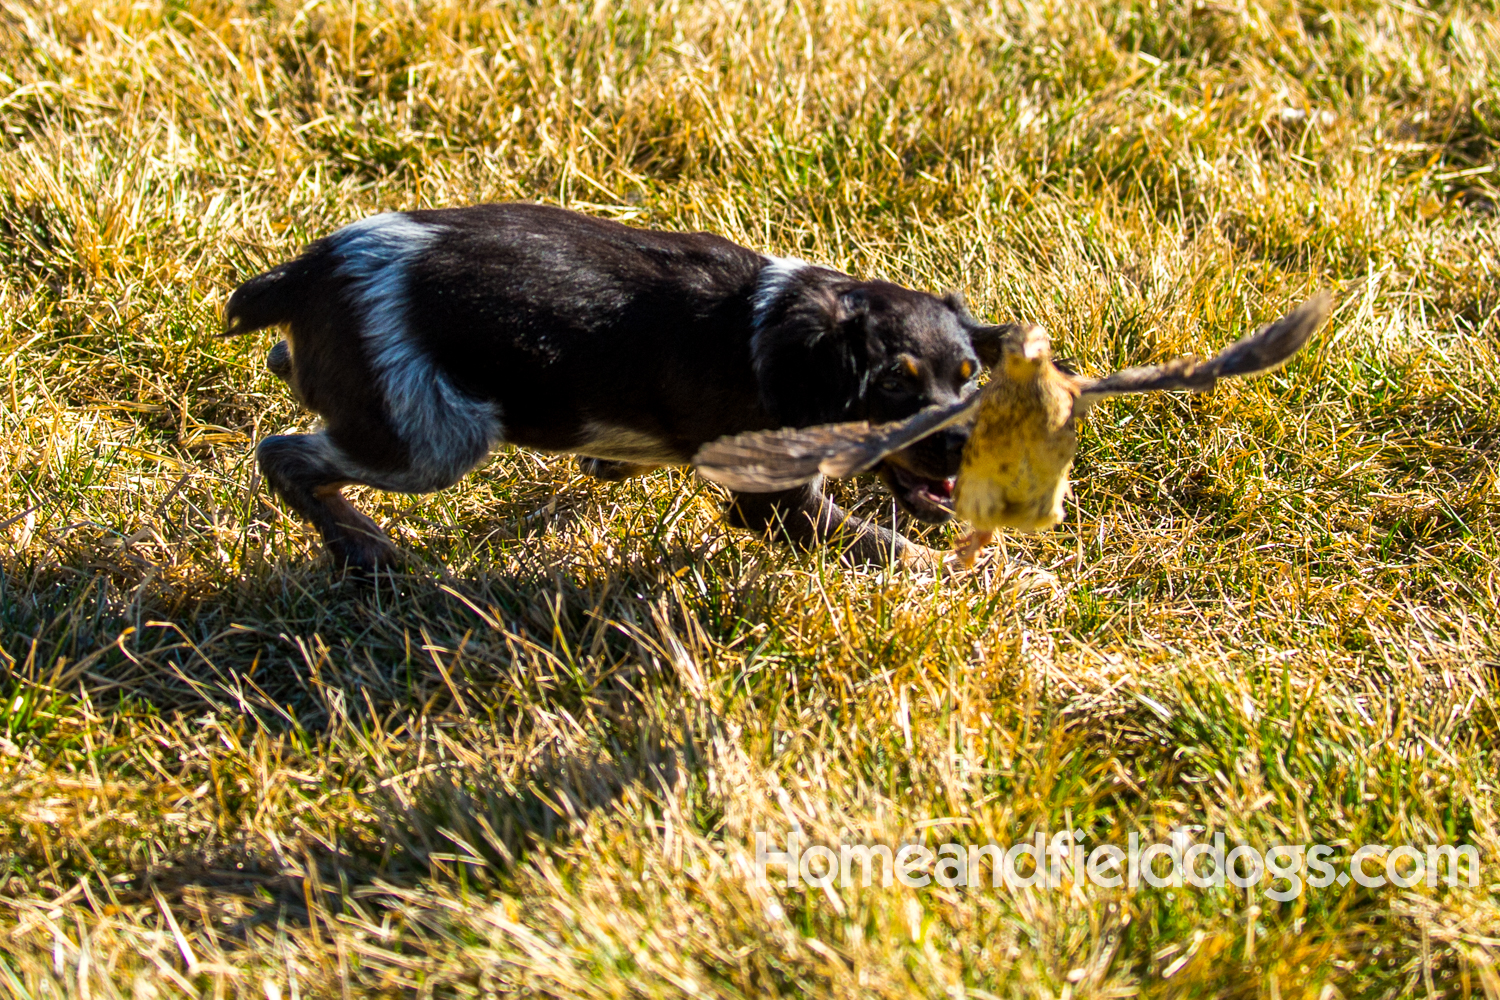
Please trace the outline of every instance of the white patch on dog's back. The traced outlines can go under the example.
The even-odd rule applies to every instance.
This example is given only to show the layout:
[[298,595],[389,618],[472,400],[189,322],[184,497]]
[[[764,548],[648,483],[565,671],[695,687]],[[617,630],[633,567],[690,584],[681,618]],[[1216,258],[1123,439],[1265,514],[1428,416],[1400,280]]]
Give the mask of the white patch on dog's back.
[[770,311],[786,292],[791,281],[799,272],[815,266],[799,258],[767,256],[765,267],[759,272],[751,298],[752,310],[752,332],[750,347],[753,368],[759,374],[763,366],[762,351],[762,335]]
[[569,450],[583,456],[631,463],[660,465],[677,464],[683,460],[666,443],[651,435],[629,428],[591,421],[585,424],[586,439]]
[[752,325],[757,331],[763,327],[766,315],[785,291],[792,278],[802,271],[813,266],[804,260],[793,257],[780,257],[768,256],[766,265],[757,275],[755,288],[752,294]]
[[406,492],[426,492],[450,485],[483,459],[503,432],[497,405],[476,399],[458,390],[416,341],[409,324],[409,266],[440,236],[441,228],[416,221],[401,213],[389,213],[361,220],[340,230],[331,238],[340,261],[339,274],[350,280],[349,294],[362,315],[362,334],[395,433],[407,444],[410,454],[409,467],[395,486],[387,476],[381,487]]

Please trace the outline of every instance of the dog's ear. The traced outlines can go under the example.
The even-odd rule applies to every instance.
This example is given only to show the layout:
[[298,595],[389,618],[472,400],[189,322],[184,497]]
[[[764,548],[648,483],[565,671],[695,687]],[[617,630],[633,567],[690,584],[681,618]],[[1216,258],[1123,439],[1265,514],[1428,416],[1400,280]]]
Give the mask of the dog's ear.
[[979,325],[975,324],[968,329],[972,347],[982,363],[987,367],[992,368],[999,363],[1005,339],[1020,330],[1020,324]]
[[999,362],[1005,338],[1016,329],[1016,324],[985,325],[976,320],[968,310],[964,296],[958,291],[950,291],[943,296],[943,302],[954,312],[969,335],[972,347],[982,363],[987,367],[993,368]]
[[753,343],[753,359],[763,403],[780,426],[803,427],[855,419],[870,375],[871,342],[868,295],[859,286],[841,291],[829,288],[808,289],[772,323],[758,332]]

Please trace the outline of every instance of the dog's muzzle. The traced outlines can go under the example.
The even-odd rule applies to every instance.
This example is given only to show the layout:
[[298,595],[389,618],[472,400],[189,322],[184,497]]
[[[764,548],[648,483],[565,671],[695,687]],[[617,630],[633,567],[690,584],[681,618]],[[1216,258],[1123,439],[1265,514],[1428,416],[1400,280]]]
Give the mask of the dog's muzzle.
[[934,478],[921,476],[886,460],[878,468],[882,479],[899,505],[906,513],[920,521],[933,524],[943,523],[952,518],[953,489],[956,484],[956,477]]
[[962,462],[962,453],[969,436],[967,428],[953,428],[934,435],[905,450],[887,456],[877,468],[882,480],[905,512],[919,521],[935,524],[946,522],[953,517],[953,492]]

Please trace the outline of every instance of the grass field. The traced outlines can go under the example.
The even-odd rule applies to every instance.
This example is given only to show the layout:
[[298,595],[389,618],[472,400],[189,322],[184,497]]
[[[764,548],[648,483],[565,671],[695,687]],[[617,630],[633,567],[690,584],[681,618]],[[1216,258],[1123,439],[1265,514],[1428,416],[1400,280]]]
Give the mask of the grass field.
[[[1177,0],[1124,3],[890,0],[514,3],[234,0],[5,0],[0,5],[0,994],[17,997],[364,996],[1500,997],[1496,685],[1500,683],[1496,474],[1500,434],[1500,11],[1493,2]],[[460,486],[431,497],[360,495],[409,556],[409,570],[366,590],[334,575],[311,535],[260,486],[248,449],[261,435],[310,422],[262,365],[275,334],[216,339],[221,305],[234,284],[344,223],[379,210],[509,199],[539,200],[644,225],[713,230],[751,246],[935,290],[961,288],[979,317],[1041,321],[1085,373],[1217,347],[1327,286],[1339,301],[1332,321],[1285,371],[1202,395],[1138,397],[1101,406],[1083,435],[1068,520],[1045,536],[1008,538],[974,576],[947,583],[853,569],[722,527],[717,489],[678,469],[611,486],[582,477],[572,459],[506,450]],[[1474,844],[1484,859],[1480,883],[1313,889],[1282,903],[1251,887],[810,888],[754,877],[754,840],[1006,843],[1076,827],[1091,845],[1161,839],[1181,825],[1249,844]],[[837,492],[864,515],[891,516],[877,485],[854,481]]]

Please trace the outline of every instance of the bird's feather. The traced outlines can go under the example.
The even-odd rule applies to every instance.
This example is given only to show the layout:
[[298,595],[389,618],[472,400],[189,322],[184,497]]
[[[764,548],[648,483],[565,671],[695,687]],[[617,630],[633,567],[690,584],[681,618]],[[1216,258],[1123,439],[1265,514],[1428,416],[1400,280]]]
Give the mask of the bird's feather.
[[1212,387],[1219,378],[1257,374],[1277,368],[1295,355],[1327,318],[1331,309],[1331,297],[1322,290],[1291,313],[1232,344],[1210,360],[1179,358],[1162,365],[1127,368],[1096,380],[1080,379],[1080,397],[1074,411],[1079,418],[1095,403],[1110,396],[1151,391],[1183,389],[1204,391]]
[[[693,463],[706,478],[742,492],[769,492],[793,488],[823,475],[842,479],[874,467],[882,458],[948,426],[974,419],[985,390],[953,403],[929,407],[904,420],[874,426],[864,422],[747,433],[714,441],[700,448]],[[1094,403],[1114,395],[1176,389],[1207,390],[1220,378],[1255,374],[1277,368],[1300,350],[1331,312],[1331,298],[1322,291],[1288,315],[1239,340],[1211,359],[1179,358],[1162,365],[1134,367],[1097,379],[1078,376],[1059,366],[1058,373],[1078,391],[1071,417],[1080,419]],[[1010,336],[1023,328],[1012,324],[992,329]],[[996,363],[1003,348],[1003,337],[996,340]]]
[[884,457],[944,428],[971,419],[979,403],[976,395],[952,403],[929,407],[904,420],[877,425],[860,422],[795,429],[753,432],[717,440],[702,447],[694,458],[694,465],[706,478],[732,489],[747,492],[769,492],[791,488],[810,481],[820,474],[843,479],[869,469]]

